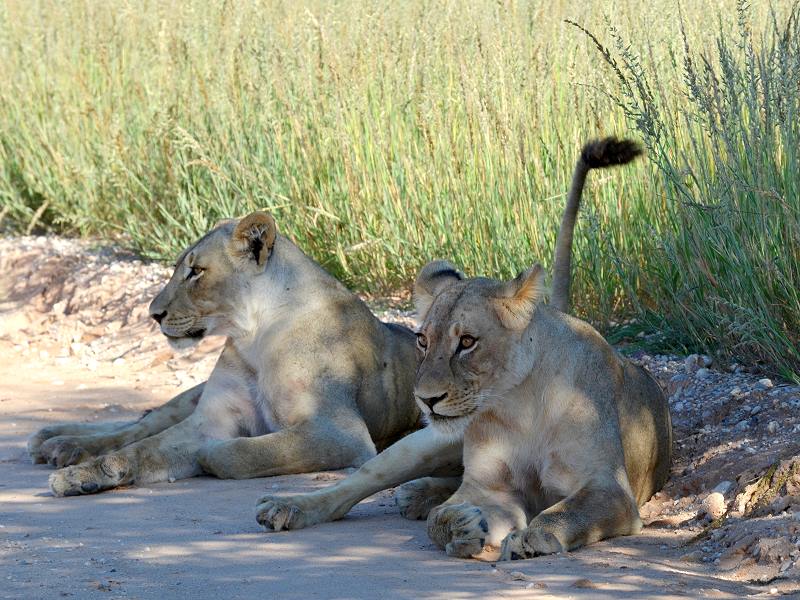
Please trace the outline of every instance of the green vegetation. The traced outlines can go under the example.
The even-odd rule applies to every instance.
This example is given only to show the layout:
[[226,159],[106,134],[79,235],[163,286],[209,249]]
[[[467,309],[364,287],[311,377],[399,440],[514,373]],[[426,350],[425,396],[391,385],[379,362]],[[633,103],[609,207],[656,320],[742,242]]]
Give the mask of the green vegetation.
[[[441,2],[340,0],[128,2],[6,0],[0,3],[0,202],[3,225],[22,232],[34,228],[117,239],[150,257],[168,258],[219,219],[264,207],[274,212],[281,229],[349,285],[377,292],[409,283],[421,264],[434,257],[449,257],[468,273],[510,277],[537,259],[548,264],[576,152],[587,138],[620,133],[645,140],[649,160],[591,178],[576,240],[575,311],[602,326],[636,316],[637,328],[662,332],[661,346],[694,348],[745,361],[757,360],[788,377],[800,380],[800,154],[800,37],[789,7],[738,6],[734,0],[697,0],[684,7],[683,34],[677,3],[452,0]],[[604,56],[590,37],[563,20],[573,19],[611,50]]]

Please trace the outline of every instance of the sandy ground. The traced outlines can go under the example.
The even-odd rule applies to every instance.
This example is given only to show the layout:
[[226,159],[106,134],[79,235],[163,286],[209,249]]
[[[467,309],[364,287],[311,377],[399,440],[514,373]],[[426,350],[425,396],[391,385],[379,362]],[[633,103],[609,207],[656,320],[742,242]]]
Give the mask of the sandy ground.
[[[0,240],[0,285],[0,598],[253,598],[685,598],[800,597],[796,562],[797,514],[790,504],[750,521],[732,519],[715,530],[698,513],[712,486],[692,478],[706,463],[695,459],[710,453],[712,465],[717,446],[700,447],[696,426],[678,423],[676,470],[665,492],[642,511],[648,525],[641,535],[607,541],[570,554],[497,564],[450,559],[428,541],[424,524],[400,518],[390,490],[361,503],[342,521],[295,532],[267,533],[254,521],[254,504],[263,492],[299,492],[327,485],[345,473],[327,473],[227,482],[205,477],[82,497],[54,498],[46,486],[51,467],[31,464],[24,447],[28,436],[43,425],[59,421],[131,420],[206,376],[213,364],[219,343],[212,340],[185,354],[173,353],[148,324],[141,307],[163,280],[165,269],[120,256],[92,253],[63,241],[49,262],[32,259],[52,242],[30,242],[12,261],[8,249],[19,241]],[[725,535],[745,522],[763,561],[746,545],[739,549],[748,559],[726,570],[724,549],[736,549],[743,536],[725,546]],[[763,448],[750,441],[740,451],[744,458],[792,446],[779,432]],[[753,477],[730,482],[733,490],[724,492],[732,509]],[[722,477],[738,455],[730,447],[724,463],[713,476]],[[787,548],[771,551],[762,543],[771,536]],[[83,279],[81,268],[94,273],[93,260],[102,265],[101,274]],[[137,282],[120,284],[119,273],[135,273]],[[696,541],[697,534],[724,534]]]

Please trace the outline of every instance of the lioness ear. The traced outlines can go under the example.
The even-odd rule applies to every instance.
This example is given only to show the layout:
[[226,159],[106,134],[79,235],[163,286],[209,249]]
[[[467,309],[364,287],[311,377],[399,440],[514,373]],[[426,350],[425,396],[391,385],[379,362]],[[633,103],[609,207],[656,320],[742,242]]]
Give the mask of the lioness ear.
[[543,296],[544,292],[544,271],[540,264],[536,264],[512,281],[507,283],[503,294],[491,301],[500,320],[505,327],[514,330],[522,330],[527,326],[533,316],[536,305]]
[[456,282],[465,278],[452,263],[442,260],[438,260],[429,263],[421,270],[415,282],[413,295],[419,321],[424,319],[434,299],[442,290]]
[[232,219],[228,218],[226,219],[221,219],[215,222],[212,228],[212,229],[216,229],[223,226],[230,224],[236,223],[236,219]]
[[257,211],[241,219],[235,227],[229,243],[229,251],[233,257],[244,261],[253,260],[259,267],[264,265],[272,250],[277,234],[276,224],[272,216],[265,212]]

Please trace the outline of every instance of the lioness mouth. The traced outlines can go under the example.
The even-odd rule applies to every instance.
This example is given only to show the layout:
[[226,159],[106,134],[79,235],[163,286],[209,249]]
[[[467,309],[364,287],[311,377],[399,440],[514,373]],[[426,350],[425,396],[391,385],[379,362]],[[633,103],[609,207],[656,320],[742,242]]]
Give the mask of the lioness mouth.
[[180,340],[178,339],[192,338],[196,339],[201,338],[205,335],[207,329],[201,328],[197,329],[189,330],[182,335],[178,336],[173,335],[165,334],[166,337],[173,339]]
[[451,415],[453,416],[444,415],[438,414],[440,413],[431,412],[429,416],[434,420],[449,420],[461,418],[466,415]]

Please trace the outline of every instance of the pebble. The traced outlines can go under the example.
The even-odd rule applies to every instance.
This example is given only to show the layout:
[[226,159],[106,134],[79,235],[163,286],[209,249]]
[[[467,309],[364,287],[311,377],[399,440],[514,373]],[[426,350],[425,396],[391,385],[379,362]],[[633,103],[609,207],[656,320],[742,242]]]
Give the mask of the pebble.
[[759,380],[758,379],[757,385],[759,388],[765,390],[765,389],[769,389],[773,387],[773,382],[768,378],[763,378]]
[[755,405],[750,409],[750,413],[751,415],[755,415],[759,413],[762,409],[763,408],[759,405]]
[[684,409],[684,405],[682,402],[678,402],[673,405],[673,410],[676,412],[682,412]]
[[700,380],[705,380],[709,378],[711,374],[710,370],[706,368],[699,368],[695,374],[696,378]]
[[773,434],[775,434],[779,429],[779,424],[777,421],[773,420],[768,423],[767,428],[768,433]]

